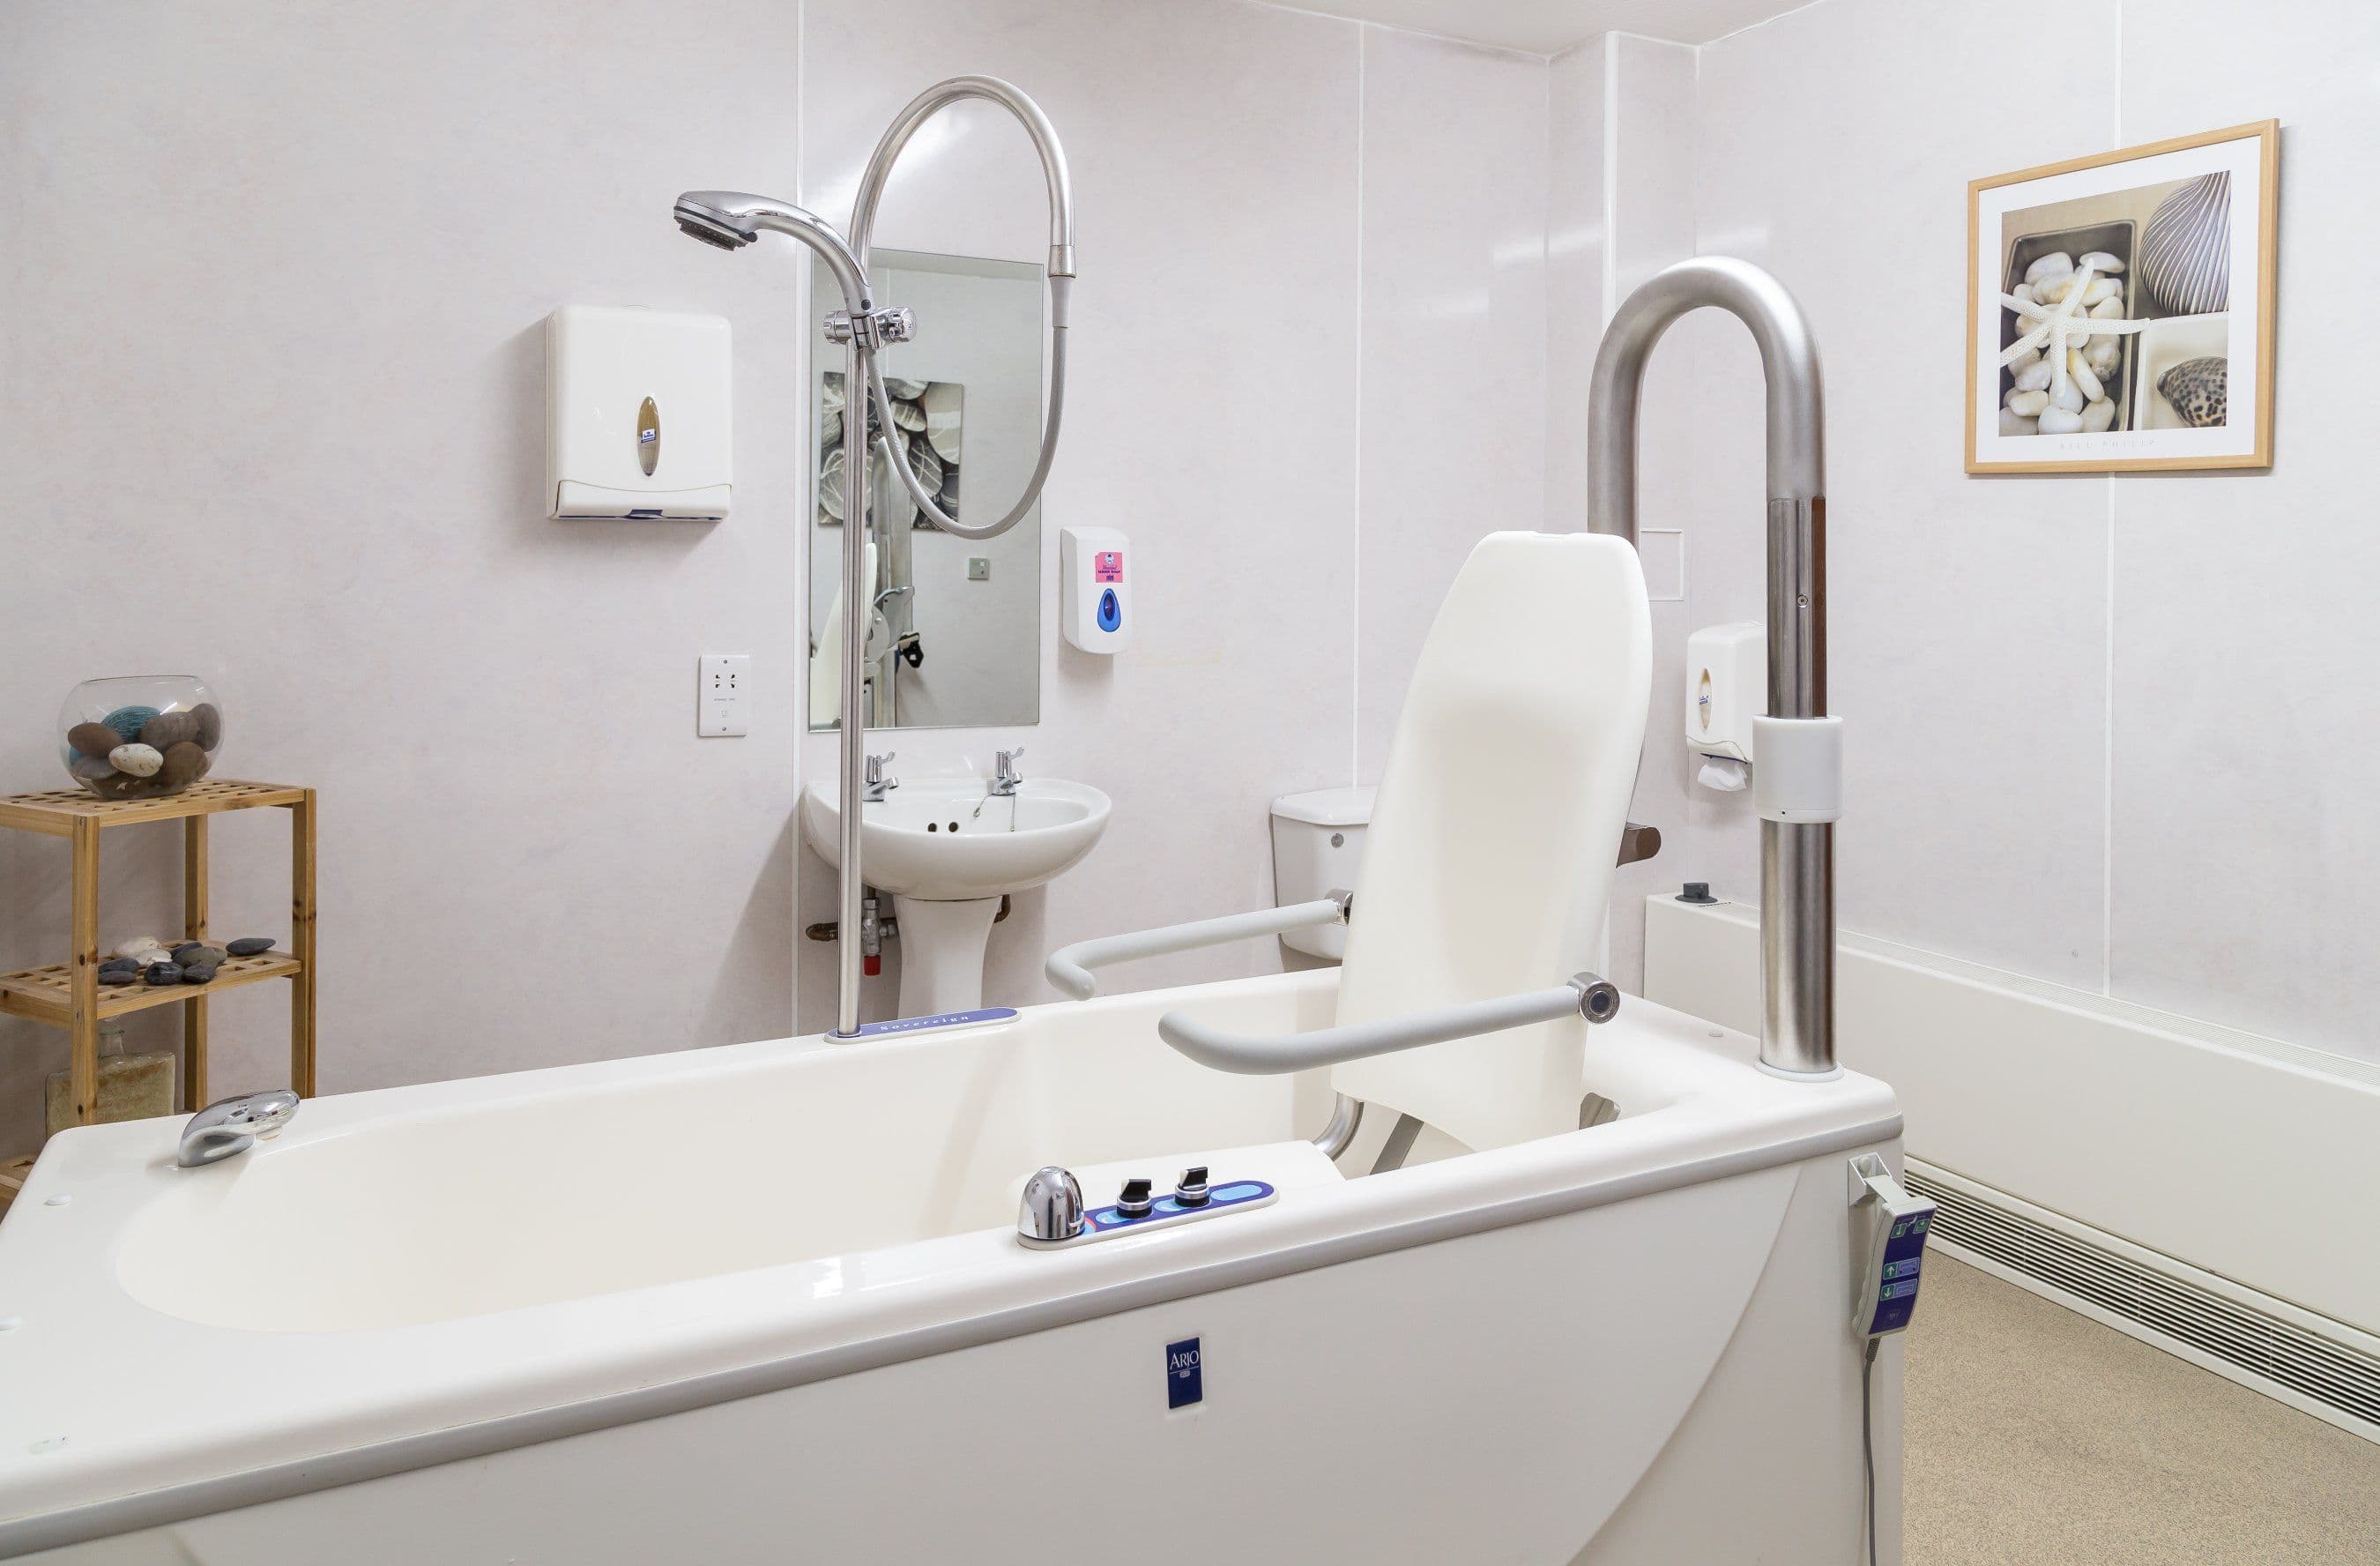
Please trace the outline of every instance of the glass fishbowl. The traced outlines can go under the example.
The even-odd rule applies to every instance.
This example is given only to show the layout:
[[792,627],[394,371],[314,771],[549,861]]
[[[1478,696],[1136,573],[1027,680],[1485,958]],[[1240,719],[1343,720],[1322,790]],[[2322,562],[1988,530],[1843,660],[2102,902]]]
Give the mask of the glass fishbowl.
[[212,690],[201,680],[187,674],[100,678],[77,685],[65,701],[58,718],[60,758],[75,781],[103,800],[137,800],[176,795],[211,772],[223,742],[224,716]]

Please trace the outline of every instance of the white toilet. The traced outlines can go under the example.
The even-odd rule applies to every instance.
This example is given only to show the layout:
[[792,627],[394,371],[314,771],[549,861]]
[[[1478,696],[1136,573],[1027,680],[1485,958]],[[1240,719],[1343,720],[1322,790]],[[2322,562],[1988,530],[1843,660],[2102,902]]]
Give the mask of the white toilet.
[[[1287,906],[1322,899],[1336,889],[1354,890],[1375,795],[1372,786],[1316,790],[1279,796],[1270,810],[1277,906]],[[1280,938],[1293,950],[1336,961],[1344,956],[1347,928],[1343,922],[1290,932]]]

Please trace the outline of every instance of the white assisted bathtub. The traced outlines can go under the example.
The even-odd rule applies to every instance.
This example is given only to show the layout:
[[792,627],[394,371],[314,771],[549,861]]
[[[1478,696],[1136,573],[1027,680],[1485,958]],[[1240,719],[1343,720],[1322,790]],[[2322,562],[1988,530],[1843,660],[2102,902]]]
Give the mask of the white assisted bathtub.
[[[1783,1082],[1754,1067],[1754,1041],[1636,999],[1590,1038],[1585,1083],[1621,1112],[1596,1129],[1351,1179],[1305,1144],[1331,1109],[1323,1077],[1229,1077],[1190,1064],[1156,1040],[1158,1013],[1190,1002],[1214,1022],[1281,1032],[1330,1022],[1335,970],[1028,1009],[1011,1022],[852,1044],[774,1042],[310,1100],[280,1139],[199,1170],[172,1167],[178,1120],[76,1130],[53,1139],[1,1232],[0,1555],[82,1563],[841,1562],[1846,1562],[1863,1537],[1859,1346],[1851,1330],[1850,1156],[1899,1150],[1895,1100],[1872,1079]],[[1182,1226],[1040,1252],[1014,1237],[1017,1184],[1038,1165],[1137,1168],[1164,1181],[1194,1161],[1279,1186],[1277,1201]],[[1879,1364],[1876,1467],[1888,1560],[1898,1535],[1898,1356]],[[1197,1340],[1204,1399],[1170,1408],[1179,1345]]]

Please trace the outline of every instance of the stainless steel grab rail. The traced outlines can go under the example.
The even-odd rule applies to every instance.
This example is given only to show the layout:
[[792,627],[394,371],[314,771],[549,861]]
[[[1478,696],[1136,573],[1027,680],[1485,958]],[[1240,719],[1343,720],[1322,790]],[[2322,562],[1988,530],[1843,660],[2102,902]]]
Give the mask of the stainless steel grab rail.
[[1159,1035],[1178,1052],[1211,1069],[1237,1074],[1280,1074],[1492,1034],[1576,1014],[1596,1024],[1609,1021],[1619,1012],[1620,992],[1598,975],[1581,973],[1561,985],[1398,1017],[1283,1035],[1242,1034],[1208,1025],[1183,1011],[1165,1012],[1158,1022]]
[[[1628,296],[1608,324],[1591,376],[1588,434],[1588,529],[1636,541],[1636,448],[1639,408],[1646,362],[1656,343],[1674,320],[1710,305],[1733,313],[1752,331],[1766,380],[1767,714],[1770,719],[1814,720],[1827,714],[1828,613],[1822,382],[1818,355],[1807,319],[1792,296],[1773,275],[1740,260],[1707,255],[1680,262],[1655,275]],[[1833,823],[1767,817],[1761,822],[1762,1065],[1776,1071],[1815,1079],[1835,1073]]]

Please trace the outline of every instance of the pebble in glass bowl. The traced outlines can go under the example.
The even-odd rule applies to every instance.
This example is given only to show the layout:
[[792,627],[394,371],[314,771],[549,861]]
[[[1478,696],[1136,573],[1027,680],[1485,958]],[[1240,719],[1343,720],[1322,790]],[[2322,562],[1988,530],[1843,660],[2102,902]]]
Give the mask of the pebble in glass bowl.
[[82,682],[68,694],[58,717],[61,759],[74,781],[103,800],[134,800],[164,797],[179,793],[212,771],[224,738],[223,709],[205,682],[191,675],[112,677]]

